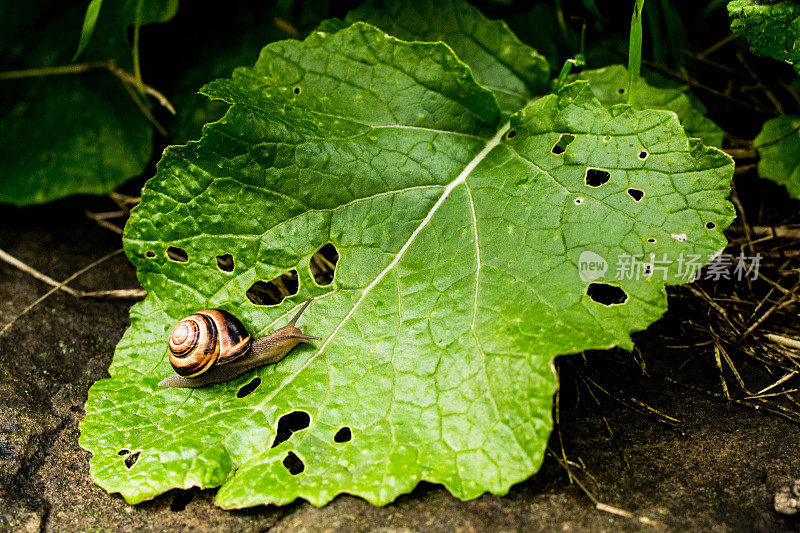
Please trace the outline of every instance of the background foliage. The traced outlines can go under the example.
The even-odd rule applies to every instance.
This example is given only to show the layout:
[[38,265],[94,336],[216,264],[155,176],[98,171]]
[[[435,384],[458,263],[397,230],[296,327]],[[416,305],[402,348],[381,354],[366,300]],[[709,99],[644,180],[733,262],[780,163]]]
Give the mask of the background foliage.
[[[659,317],[665,307],[663,282],[624,287],[632,299],[623,307],[595,307],[574,270],[547,272],[546,290],[529,301],[513,301],[518,286],[535,286],[539,272],[511,281],[521,268],[508,253],[531,245],[525,237],[508,238],[483,258],[514,266],[503,281],[487,281],[486,329],[476,333],[478,282],[470,338],[448,355],[479,354],[502,337],[509,345],[488,356],[504,362],[473,388],[471,359],[454,363],[461,375],[445,377],[480,396],[516,396],[495,420],[472,398],[410,399],[414,408],[389,422],[393,434],[419,427],[428,406],[431,425],[447,426],[445,413],[466,417],[454,425],[475,427],[459,450],[446,438],[406,434],[414,450],[430,444],[436,470],[404,448],[402,439],[380,440],[386,429],[343,415],[382,405],[390,376],[440,348],[441,335],[464,313],[453,301],[420,298],[407,307],[415,326],[433,333],[409,335],[415,347],[373,369],[369,351],[352,366],[345,355],[375,339],[365,318],[349,320],[365,297],[373,318],[405,313],[399,298],[382,293],[383,268],[396,267],[418,287],[457,289],[464,270],[480,281],[481,262],[426,239],[466,238],[470,224],[436,226],[436,238],[420,231],[422,257],[453,267],[453,272],[398,261],[417,237],[414,226],[398,230],[406,219],[426,227],[424,212],[437,213],[435,190],[468,183],[474,169],[478,186],[483,173],[505,180],[470,197],[476,246],[484,235],[521,232],[537,242],[591,242],[598,226],[611,230],[596,244],[610,255],[645,251],[641,243],[652,237],[658,245],[645,250],[674,256],[681,251],[720,251],[733,212],[724,199],[733,168],[727,157],[702,145],[735,148],[771,115],[794,111],[794,103],[767,113],[754,107],[741,123],[718,126],[705,116],[709,109],[689,89],[715,94],[701,79],[709,67],[705,51],[691,49],[706,20],[725,10],[722,2],[678,8],[667,1],[652,1],[645,10],[645,62],[633,110],[625,110],[627,73],[624,67],[631,7],[578,2],[540,3],[530,8],[499,3],[369,2],[331,8],[323,3],[232,4],[219,21],[198,9],[167,2],[94,0],[86,17],[78,7],[57,16],[44,5],[13,12],[0,57],[8,70],[88,64],[84,73],[3,79],[0,125],[13,141],[4,145],[0,201],[24,205],[78,193],[106,193],[144,170],[165,143],[202,139],[167,151],[127,229],[126,249],[150,295],[132,311],[132,327],[121,343],[109,379],[92,389],[82,443],[95,453],[92,472],[102,485],[136,502],[173,487],[225,485],[217,501],[227,507],[290,501],[299,495],[320,504],[344,490],[383,504],[424,478],[442,482],[457,496],[470,499],[485,490],[501,493],[539,467],[550,425],[551,356],[595,347],[630,346],[629,334]],[[327,296],[308,317],[333,336],[348,321],[343,339],[333,338],[325,358],[300,349],[297,361],[256,372],[262,385],[250,399],[218,401],[199,392],[157,390],[152,372],[166,373],[162,334],[189,308],[220,306],[236,311],[254,331],[267,332],[305,295]],[[373,66],[372,83],[395,79],[380,68],[418,66],[407,87],[350,90],[365,70],[326,65],[323,52],[319,30],[339,36],[338,49],[361,55],[378,36],[362,25],[356,34],[346,28],[360,19],[404,40],[445,41],[456,55],[425,53],[395,41]],[[734,30],[748,38],[756,51],[791,63],[795,44],[774,26],[791,25],[795,17],[783,1],[771,7],[731,1]],[[797,193],[797,117],[783,116],[767,122],[753,144],[761,156],[759,173]],[[502,212],[523,197],[544,213],[562,208],[565,199],[546,189],[527,189],[549,178],[569,195],[581,190],[592,215],[554,222],[550,231]],[[253,308],[242,296],[251,282],[273,278],[294,267],[300,272],[301,293],[278,308]],[[330,289],[317,288],[303,266],[324,242],[335,242],[343,260]],[[276,438],[280,418],[296,409],[311,413],[312,425],[289,442],[258,452]],[[553,97],[551,79],[569,57],[587,64],[569,78],[584,81]],[[538,333],[520,331],[519,318],[535,316],[544,302],[565,300],[586,309],[537,315]],[[375,131],[396,126],[465,136],[463,145],[416,132],[392,135],[393,146]],[[326,404],[334,385],[331,368],[347,377],[360,394]],[[588,167],[609,170],[613,178],[595,197],[584,181]],[[329,441],[334,430],[347,423],[361,440],[358,447],[338,448]],[[573,252],[573,245],[536,251],[547,266]],[[146,89],[156,87],[174,103],[178,113],[170,117]],[[235,252],[234,277],[219,273],[215,256]],[[302,483],[285,465],[290,454],[306,459]],[[564,166],[550,164],[563,134],[579,137],[562,148]],[[514,151],[535,170],[499,160],[503,149]],[[403,321],[386,325],[386,342],[400,343]],[[259,396],[288,386],[297,389],[273,404]],[[308,215],[344,207],[342,221]],[[189,262],[176,264],[167,247],[188,250]],[[509,373],[510,353],[534,361]],[[324,204],[333,182],[348,194]],[[351,474],[380,464],[384,477]],[[327,178],[316,191],[313,179],[298,179],[307,171]],[[645,204],[631,199],[630,188],[647,189]],[[279,43],[258,51],[270,41],[306,37],[305,44]],[[601,143],[615,136],[637,138],[636,144]],[[219,387],[234,396],[248,379]],[[350,209],[349,202],[370,198],[369,210]],[[393,181],[395,170],[424,181]],[[775,65],[789,93],[795,81]],[[404,386],[426,391],[418,375]],[[659,189],[649,171],[671,180]],[[578,335],[554,334],[562,327],[583,331]],[[469,110],[455,112],[440,96]],[[453,188],[453,198],[466,205],[461,189]],[[444,378],[438,367],[430,371],[436,384]],[[666,110],[676,113],[691,142]],[[381,450],[381,457],[365,457],[370,449]],[[380,204],[374,196],[384,194],[390,206]],[[651,218],[663,226],[656,238]],[[555,336],[551,344],[529,340]],[[502,417],[534,424],[525,428]],[[354,223],[361,233],[346,235]],[[519,450],[502,448],[513,440]]]

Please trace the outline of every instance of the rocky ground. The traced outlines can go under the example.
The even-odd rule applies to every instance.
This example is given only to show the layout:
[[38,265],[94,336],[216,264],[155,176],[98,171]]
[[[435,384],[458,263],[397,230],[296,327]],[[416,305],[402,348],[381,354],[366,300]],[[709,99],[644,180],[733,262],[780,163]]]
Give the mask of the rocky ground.
[[[130,302],[80,300],[62,293],[52,295],[11,327],[0,339],[0,531],[288,531],[480,531],[493,530],[516,531],[800,531],[800,520],[779,515],[773,509],[773,495],[783,484],[800,475],[800,427],[779,418],[690,391],[655,377],[675,370],[687,360],[686,353],[664,348],[663,335],[675,332],[681,311],[673,309],[670,315],[639,336],[639,345],[648,363],[648,378],[634,365],[593,365],[606,384],[623,398],[634,398],[680,420],[676,430],[606,397],[597,407],[572,373],[564,371],[561,405],[562,440],[569,458],[586,466],[578,478],[601,502],[631,512],[631,518],[600,511],[570,479],[554,457],[548,457],[540,472],[502,497],[488,495],[469,502],[460,502],[438,486],[425,484],[381,509],[353,497],[341,496],[321,509],[300,501],[283,508],[269,506],[233,512],[220,510],[213,505],[213,491],[172,491],[150,502],[134,506],[94,485],[89,476],[89,454],[78,446],[78,424],[90,384],[104,377],[116,344],[127,327]],[[60,281],[101,256],[120,247],[120,238],[85,218],[85,207],[110,208],[103,201],[83,198],[25,210],[3,207],[0,211],[0,248]],[[0,328],[48,289],[44,284],[0,262]],[[137,287],[134,270],[121,254],[80,277],[72,286],[87,290]],[[684,370],[695,383],[710,389],[720,387],[713,362],[701,346],[692,362]],[[616,443],[607,434],[602,415],[613,429]],[[551,450],[562,449],[556,434],[550,441]]]

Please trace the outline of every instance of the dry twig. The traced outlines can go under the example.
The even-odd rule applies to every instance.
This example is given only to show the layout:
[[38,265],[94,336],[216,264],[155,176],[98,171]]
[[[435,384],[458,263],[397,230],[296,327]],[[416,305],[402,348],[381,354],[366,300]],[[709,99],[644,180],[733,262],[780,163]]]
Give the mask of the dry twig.
[[[122,289],[110,290],[88,291],[76,290],[64,285],[75,278],[71,276],[63,282],[59,282],[33,268],[4,251],[0,248],[0,259],[39,280],[53,287],[53,291],[60,290],[72,296],[79,298],[122,299],[129,299],[142,298],[146,295],[146,291],[142,289]],[[105,258],[110,258],[123,250],[118,250]],[[78,275],[82,274],[85,271],[79,271]]]
[[177,112],[166,97],[156,89],[143,83],[133,75],[118,66],[114,60],[107,60],[60,66],[0,72],[0,80],[6,80],[57,75],[67,75],[78,74],[99,69],[108,71],[123,82],[123,86],[129,94],[136,105],[152,125],[163,135],[167,135],[166,129],[158,122],[144,103],[131,88],[144,89],[145,93],[154,98],[173,115]]
[[107,260],[123,252],[123,249],[119,249],[104,256],[69,276],[68,278],[61,282],[47,292],[25,308],[23,311],[16,316],[0,330],[0,337],[20,318],[26,314],[44,300],[57,291],[61,289],[67,284],[86,272]]

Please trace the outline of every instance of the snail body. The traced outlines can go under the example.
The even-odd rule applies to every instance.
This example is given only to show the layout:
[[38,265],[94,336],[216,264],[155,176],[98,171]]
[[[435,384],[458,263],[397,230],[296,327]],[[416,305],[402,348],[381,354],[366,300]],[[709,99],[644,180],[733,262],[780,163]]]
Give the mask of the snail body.
[[310,298],[287,325],[263,337],[253,340],[241,322],[227,311],[212,309],[198,312],[188,316],[178,322],[171,332],[169,340],[169,358],[175,372],[158,384],[163,387],[182,388],[196,388],[207,384],[227,381],[259,366],[275,363],[282,359],[298,344],[322,339],[303,334],[300,328],[296,327],[296,322],[312,301]]

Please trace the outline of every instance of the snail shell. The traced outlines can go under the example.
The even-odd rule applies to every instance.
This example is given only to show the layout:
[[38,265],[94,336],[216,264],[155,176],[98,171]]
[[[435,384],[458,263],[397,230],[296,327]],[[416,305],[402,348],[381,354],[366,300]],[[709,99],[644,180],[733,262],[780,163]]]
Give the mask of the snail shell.
[[243,324],[233,315],[223,310],[211,309],[189,315],[176,324],[169,337],[169,359],[176,373],[184,377],[194,377],[206,372],[211,366],[225,364],[244,356],[250,350],[251,338]]

